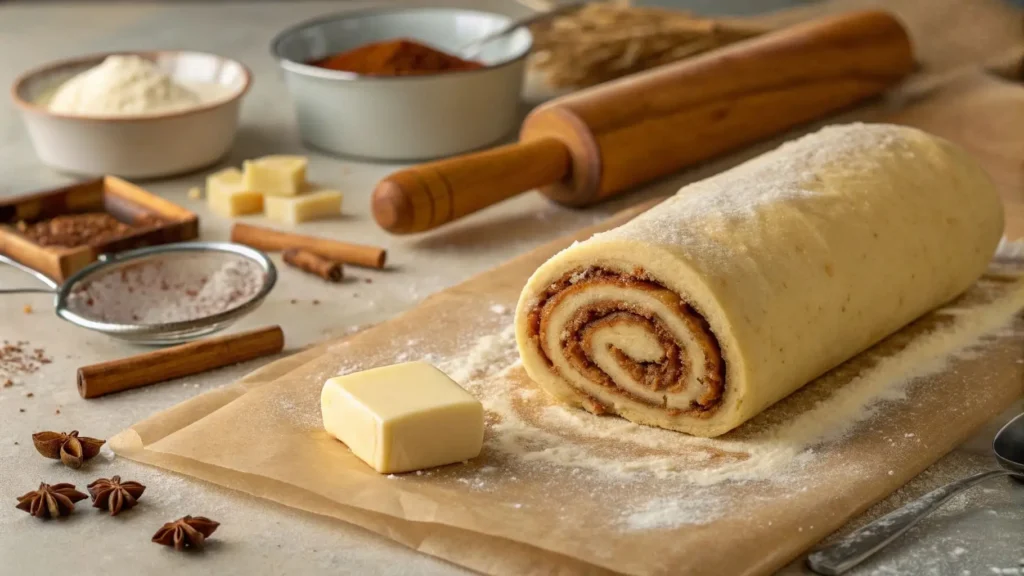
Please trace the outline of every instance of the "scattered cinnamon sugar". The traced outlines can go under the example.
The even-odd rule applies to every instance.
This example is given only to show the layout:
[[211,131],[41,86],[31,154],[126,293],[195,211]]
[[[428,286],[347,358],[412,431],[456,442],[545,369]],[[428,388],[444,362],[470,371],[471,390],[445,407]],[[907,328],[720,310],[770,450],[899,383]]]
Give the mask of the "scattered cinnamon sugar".
[[5,340],[0,345],[0,380],[5,388],[13,385],[13,377],[22,374],[30,374],[36,372],[42,365],[49,364],[52,360],[47,356],[42,348],[31,349],[27,341],[12,342]]
[[26,398],[32,398],[34,397],[34,393],[30,392],[27,392],[25,395]]

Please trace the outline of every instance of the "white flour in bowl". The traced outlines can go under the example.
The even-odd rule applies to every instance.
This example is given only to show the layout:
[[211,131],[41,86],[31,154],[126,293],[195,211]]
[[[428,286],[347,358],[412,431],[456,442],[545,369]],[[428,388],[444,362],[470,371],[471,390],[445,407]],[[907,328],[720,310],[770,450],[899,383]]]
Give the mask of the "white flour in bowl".
[[127,116],[183,110],[201,104],[207,98],[199,91],[176,82],[151,61],[135,55],[113,55],[107,57],[101,64],[76,75],[59,86],[46,103],[52,112],[90,116]]

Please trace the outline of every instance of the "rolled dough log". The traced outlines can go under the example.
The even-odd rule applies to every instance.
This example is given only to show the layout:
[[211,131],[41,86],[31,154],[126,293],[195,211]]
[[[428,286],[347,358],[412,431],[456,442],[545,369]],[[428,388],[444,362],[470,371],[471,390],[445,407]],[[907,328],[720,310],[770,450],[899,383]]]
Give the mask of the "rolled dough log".
[[623,226],[567,248],[539,267],[523,290],[516,313],[516,335],[523,363],[531,378],[560,400],[599,413],[616,413],[632,421],[702,436],[717,436],[731,430],[811,380],[964,291],[983,273],[1002,234],[1003,209],[993,183],[974,161],[951,143],[906,126],[853,124],[830,127],[787,144],[724,173],[683,188],[675,196]]

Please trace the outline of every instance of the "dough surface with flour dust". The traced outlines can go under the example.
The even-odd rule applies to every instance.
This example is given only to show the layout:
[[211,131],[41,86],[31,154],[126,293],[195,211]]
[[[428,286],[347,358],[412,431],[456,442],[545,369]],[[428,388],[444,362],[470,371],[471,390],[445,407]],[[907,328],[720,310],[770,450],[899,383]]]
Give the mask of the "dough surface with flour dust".
[[879,124],[854,124],[829,127],[789,143],[726,172],[684,188],[673,197],[625,225],[569,247],[538,268],[522,292],[516,314],[516,336],[523,363],[531,378],[560,400],[599,413],[615,413],[633,421],[702,436],[716,436],[733,429],[803,385],[967,289],[983,273],[1002,234],[1003,209],[994,185],[978,164],[955,145],[914,128]]

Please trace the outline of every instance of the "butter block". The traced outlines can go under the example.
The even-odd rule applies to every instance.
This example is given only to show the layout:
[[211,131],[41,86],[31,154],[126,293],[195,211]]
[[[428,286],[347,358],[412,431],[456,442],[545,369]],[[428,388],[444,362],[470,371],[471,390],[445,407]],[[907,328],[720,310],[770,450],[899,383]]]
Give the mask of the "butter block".
[[269,196],[294,196],[299,194],[303,189],[308,161],[304,156],[272,155],[243,162],[243,181],[245,188],[262,193]]
[[481,403],[438,369],[425,362],[412,362],[383,367],[329,379],[322,388],[321,405],[324,429],[330,434],[347,445],[353,453],[380,473],[400,473],[453,463],[476,457],[481,452],[484,430],[483,409]]
[[248,189],[244,185],[242,172],[235,168],[229,168],[209,175],[206,181],[206,191],[208,205],[213,212],[223,217],[231,217],[249,214],[259,213],[263,211],[263,195]]
[[286,224],[296,224],[312,220],[341,215],[343,197],[341,192],[332,190],[319,190],[310,193],[292,197],[280,196],[266,196],[265,201],[265,214],[269,219]]

